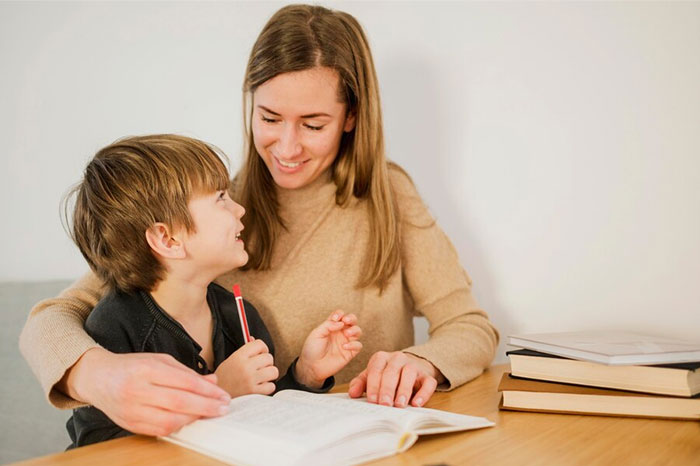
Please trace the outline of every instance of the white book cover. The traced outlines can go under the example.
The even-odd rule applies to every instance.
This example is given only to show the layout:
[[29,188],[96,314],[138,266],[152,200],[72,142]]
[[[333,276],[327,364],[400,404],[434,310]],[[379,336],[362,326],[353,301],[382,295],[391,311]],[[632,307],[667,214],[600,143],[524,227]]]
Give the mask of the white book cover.
[[645,365],[668,364],[700,361],[700,342],[691,342],[659,336],[613,331],[581,331],[579,332],[567,332],[513,335],[509,336],[509,345],[569,358],[595,362],[610,365]]

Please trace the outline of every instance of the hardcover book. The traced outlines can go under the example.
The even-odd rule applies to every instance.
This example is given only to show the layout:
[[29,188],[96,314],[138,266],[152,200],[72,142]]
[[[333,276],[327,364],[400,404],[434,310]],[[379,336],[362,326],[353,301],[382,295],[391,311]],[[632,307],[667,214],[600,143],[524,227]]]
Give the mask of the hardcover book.
[[570,358],[612,365],[649,365],[668,364],[700,361],[700,343],[683,341],[663,337],[624,332],[604,331],[591,331],[587,332],[569,332],[517,335],[510,335],[508,345]]
[[671,364],[651,366],[613,366],[565,358],[535,351],[522,349],[507,352],[510,362],[512,375],[517,377],[555,382],[668,395],[690,397],[700,393],[700,362]]
[[559,413],[658,418],[685,420],[700,420],[700,397],[687,398],[644,394],[626,391],[602,389],[514,378],[505,373],[497,389],[502,393],[501,409],[511,410]]

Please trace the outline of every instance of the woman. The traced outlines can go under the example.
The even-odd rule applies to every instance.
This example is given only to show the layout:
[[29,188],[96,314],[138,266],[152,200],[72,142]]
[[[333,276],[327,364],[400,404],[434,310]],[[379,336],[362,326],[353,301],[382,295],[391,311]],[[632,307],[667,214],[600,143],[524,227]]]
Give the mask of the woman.
[[[478,376],[492,360],[499,336],[471,295],[469,278],[460,265],[453,246],[431,217],[407,174],[385,159],[378,85],[368,44],[361,27],[351,15],[314,6],[294,5],[280,9],[265,26],[251,52],[244,83],[248,146],[244,166],[231,185],[234,198],[246,207],[244,239],[251,258],[246,270],[231,272],[217,279],[225,288],[239,282],[247,298],[257,307],[280,350],[274,364],[283,368],[300,349],[305,334],[331,310],[338,308],[356,314],[365,331],[364,349],[337,377],[338,383],[349,382],[349,394],[355,398],[365,393],[370,401],[394,406],[423,405],[437,388],[450,389]],[[216,386],[167,358],[156,355],[115,355],[97,347],[82,330],[83,320],[103,294],[103,285],[90,273],[57,297],[35,305],[21,337],[21,348],[55,406],[69,407],[81,402],[93,403],[126,430],[153,435],[168,433],[198,417],[216,414],[229,397]],[[413,315],[424,315],[430,323],[430,340],[423,345],[413,345]],[[158,415],[142,416],[144,406]]]

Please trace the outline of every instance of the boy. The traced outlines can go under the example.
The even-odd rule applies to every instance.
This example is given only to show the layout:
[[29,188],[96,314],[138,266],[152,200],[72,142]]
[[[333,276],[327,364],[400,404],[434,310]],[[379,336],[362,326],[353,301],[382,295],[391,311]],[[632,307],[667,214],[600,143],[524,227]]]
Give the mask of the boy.
[[[244,343],[233,294],[212,282],[216,277],[247,262],[248,256],[240,237],[244,208],[231,200],[228,193],[229,178],[225,166],[211,147],[200,141],[176,135],[154,135],[123,139],[100,150],[86,168],[83,180],[68,196],[76,196],[71,235],[92,269],[111,289],[90,314],[85,324],[87,332],[103,347],[115,353],[140,352],[166,353],[202,375],[214,373],[218,384],[232,396],[253,393],[269,394],[277,390],[293,388],[324,392],[333,386],[333,375],[359,352],[361,345],[355,316],[337,311],[309,334],[300,356],[281,379],[273,363],[274,347],[267,329],[253,306],[246,302],[245,307],[250,333],[256,339]],[[72,448],[130,434],[93,406],[75,409],[67,424]]]

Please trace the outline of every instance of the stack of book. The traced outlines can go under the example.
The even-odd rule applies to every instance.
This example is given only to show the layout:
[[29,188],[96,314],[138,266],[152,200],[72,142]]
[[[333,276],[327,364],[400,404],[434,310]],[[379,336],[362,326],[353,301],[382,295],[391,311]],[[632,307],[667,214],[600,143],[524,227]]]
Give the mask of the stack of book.
[[521,348],[507,353],[511,364],[511,374],[504,374],[498,389],[502,393],[501,408],[511,410],[677,419],[700,420],[700,343],[684,342],[646,335],[617,332],[570,332],[509,336],[509,345]]

